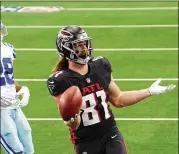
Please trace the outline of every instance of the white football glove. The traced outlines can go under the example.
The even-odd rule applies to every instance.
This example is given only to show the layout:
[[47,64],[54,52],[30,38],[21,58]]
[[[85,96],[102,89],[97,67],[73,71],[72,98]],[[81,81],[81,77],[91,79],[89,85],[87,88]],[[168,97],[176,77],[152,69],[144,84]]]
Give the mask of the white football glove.
[[164,86],[160,86],[159,84],[161,81],[161,79],[159,79],[153,83],[149,88],[149,91],[151,95],[158,95],[162,93],[166,93],[165,92],[173,90],[176,86],[177,85],[170,84],[172,85]]
[[28,87],[24,86],[15,94],[19,97],[23,97],[20,99],[20,106],[21,108],[26,106],[27,105],[28,105],[30,94]]

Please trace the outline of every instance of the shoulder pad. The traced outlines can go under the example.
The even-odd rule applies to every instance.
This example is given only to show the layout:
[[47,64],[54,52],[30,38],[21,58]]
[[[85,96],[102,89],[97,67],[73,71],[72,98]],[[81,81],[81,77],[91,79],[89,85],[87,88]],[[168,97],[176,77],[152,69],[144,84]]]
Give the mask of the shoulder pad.
[[4,45],[8,47],[9,51],[13,52],[12,53],[13,59],[17,58],[16,57],[16,52],[14,46],[8,43],[3,42]]
[[102,65],[107,71],[112,72],[111,65],[108,59],[104,57],[101,56],[97,57],[96,57],[91,60],[98,65]]
[[102,56],[97,56],[99,57],[95,57],[91,60],[93,61],[96,61],[103,58]]

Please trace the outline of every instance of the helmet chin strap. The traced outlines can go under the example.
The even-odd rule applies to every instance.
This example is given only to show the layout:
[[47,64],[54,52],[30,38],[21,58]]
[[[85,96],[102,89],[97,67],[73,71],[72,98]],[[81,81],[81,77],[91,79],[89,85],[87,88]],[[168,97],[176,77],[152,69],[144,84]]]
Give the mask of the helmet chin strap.
[[80,59],[75,59],[73,60],[66,57],[66,59],[67,59],[78,64],[83,65],[87,64],[90,58],[88,55],[85,59],[79,58]]
[[88,55],[85,59],[80,58],[76,61],[75,62],[80,64],[83,65],[87,64],[90,58],[89,57]]

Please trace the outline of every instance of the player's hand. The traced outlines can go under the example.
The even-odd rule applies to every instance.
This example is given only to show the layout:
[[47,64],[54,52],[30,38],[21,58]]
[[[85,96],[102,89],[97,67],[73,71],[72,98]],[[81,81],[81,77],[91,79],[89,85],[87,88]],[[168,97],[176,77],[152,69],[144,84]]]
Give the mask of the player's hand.
[[153,83],[149,88],[149,91],[151,95],[158,95],[162,93],[166,93],[165,92],[173,90],[176,86],[177,85],[170,84],[172,85],[164,86],[160,86],[159,84],[161,81],[161,79],[159,79]]
[[26,107],[24,106],[28,105],[30,95],[29,88],[25,86],[24,86],[15,94],[19,97],[21,97],[20,102],[20,107]]
[[65,124],[69,127],[75,130],[78,128],[81,122],[81,116],[80,116],[83,112],[83,110],[79,110],[81,111],[77,114],[76,114],[74,118],[72,118],[68,121],[64,121]]

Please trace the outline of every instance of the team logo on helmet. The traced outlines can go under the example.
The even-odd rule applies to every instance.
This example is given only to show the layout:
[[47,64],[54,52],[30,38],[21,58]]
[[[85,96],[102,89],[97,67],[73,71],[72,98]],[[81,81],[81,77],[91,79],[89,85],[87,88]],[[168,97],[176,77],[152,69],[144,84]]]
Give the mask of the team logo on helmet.
[[73,38],[73,34],[70,33],[70,32],[63,30],[61,30],[58,34],[58,38],[61,38],[65,41],[69,41],[71,37],[72,38]]
[[[57,50],[59,51],[59,55],[80,64],[86,64],[90,58],[88,57],[92,55],[92,46],[91,39],[88,35],[81,27],[77,26],[66,26],[59,31],[57,36],[56,41]],[[81,56],[79,53],[77,49],[77,44],[81,42],[84,42],[84,44],[86,47],[86,51],[81,52]]]

